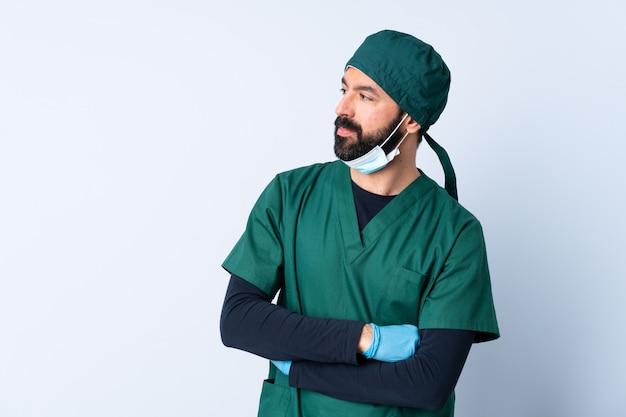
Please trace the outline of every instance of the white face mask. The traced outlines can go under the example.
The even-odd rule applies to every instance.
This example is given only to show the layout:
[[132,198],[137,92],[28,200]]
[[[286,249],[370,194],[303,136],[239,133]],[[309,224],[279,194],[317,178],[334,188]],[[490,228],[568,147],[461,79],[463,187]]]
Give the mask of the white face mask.
[[382,147],[386,144],[395,133],[408,115],[407,112],[400,122],[387,138],[386,138],[382,144],[377,145],[365,154],[355,159],[348,161],[342,161],[348,166],[355,169],[364,174],[369,174],[377,171],[385,167],[390,162],[400,153],[398,148],[402,144],[403,140],[408,136],[408,130],[398,144],[392,151],[387,154],[383,151]]

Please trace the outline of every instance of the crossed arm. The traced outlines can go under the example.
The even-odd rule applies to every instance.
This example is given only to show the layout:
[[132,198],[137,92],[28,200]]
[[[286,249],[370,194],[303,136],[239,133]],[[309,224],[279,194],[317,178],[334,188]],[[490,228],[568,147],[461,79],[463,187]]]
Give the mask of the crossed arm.
[[271,303],[270,297],[258,288],[233,274],[227,291],[220,324],[223,343],[227,346],[238,348],[269,359],[292,361],[289,377],[290,386],[317,391],[336,398],[359,402],[424,408],[435,410],[443,406],[453,391],[474,339],[474,333],[469,331],[444,329],[420,329],[421,344],[416,353],[407,359],[392,363],[366,359],[361,353],[371,344],[370,330],[365,322],[348,320],[324,319],[303,316]]

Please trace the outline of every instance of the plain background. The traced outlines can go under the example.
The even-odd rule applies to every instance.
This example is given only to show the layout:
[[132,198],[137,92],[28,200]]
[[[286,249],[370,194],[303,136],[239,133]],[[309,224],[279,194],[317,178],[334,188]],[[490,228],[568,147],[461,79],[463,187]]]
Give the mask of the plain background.
[[[210,2],[195,0],[57,1],[0,0],[0,417],[166,416],[253,416],[268,363],[262,359],[222,346],[217,323],[228,276],[219,266],[243,230],[247,216],[259,193],[277,172],[333,158],[332,127],[344,63],[367,35],[386,28],[408,32],[435,46],[451,68],[453,80],[448,107],[429,133],[449,151],[457,173],[460,201],[481,220],[486,234],[496,305],[502,336],[498,341],[474,346],[457,389],[457,416],[623,416],[626,339],[622,326],[626,317],[624,187],[626,71],[626,7],[622,0],[493,2],[459,1]],[[441,184],[442,174],[433,153],[426,146],[418,152],[419,165]]]

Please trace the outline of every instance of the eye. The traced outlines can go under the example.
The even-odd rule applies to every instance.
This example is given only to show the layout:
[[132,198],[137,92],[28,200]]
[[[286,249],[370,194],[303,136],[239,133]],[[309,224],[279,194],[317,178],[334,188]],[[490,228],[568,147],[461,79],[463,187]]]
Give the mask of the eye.
[[345,95],[346,91],[346,90],[345,88],[341,88],[340,91],[342,95]]
[[372,98],[366,95],[361,93],[360,96],[361,100],[366,101],[372,101]]

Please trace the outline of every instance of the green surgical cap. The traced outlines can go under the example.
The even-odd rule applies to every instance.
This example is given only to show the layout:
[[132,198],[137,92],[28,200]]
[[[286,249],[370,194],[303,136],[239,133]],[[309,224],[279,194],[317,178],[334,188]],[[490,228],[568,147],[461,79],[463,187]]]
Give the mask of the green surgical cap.
[[450,84],[450,71],[439,54],[429,45],[410,35],[390,30],[384,30],[367,37],[346,65],[358,69],[373,80],[405,111],[422,126],[422,132],[426,132],[430,126],[436,122],[445,107]]

